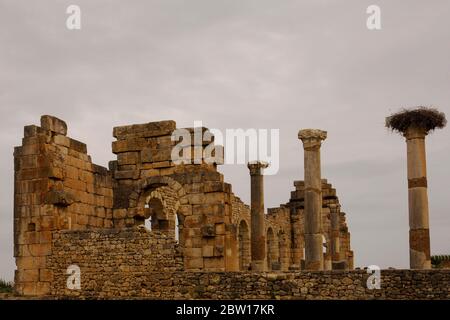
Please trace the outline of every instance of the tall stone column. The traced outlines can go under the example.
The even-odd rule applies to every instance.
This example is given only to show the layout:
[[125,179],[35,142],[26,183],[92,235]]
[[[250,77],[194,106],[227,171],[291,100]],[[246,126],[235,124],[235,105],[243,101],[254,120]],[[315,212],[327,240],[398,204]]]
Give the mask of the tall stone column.
[[310,270],[323,270],[324,266],[323,261],[323,248],[322,225],[322,192],[321,173],[320,152],[321,142],[326,139],[327,135],[326,131],[315,129],[308,129],[304,130],[300,130],[297,137],[302,140],[304,149],[305,201],[305,225],[304,229],[305,245],[305,269]]
[[251,181],[251,260],[251,269],[254,271],[264,271],[266,268],[266,236],[265,231],[264,208],[264,195],[263,174],[263,169],[268,167],[268,163],[257,161],[247,163],[250,171]]
[[426,131],[416,128],[409,128],[405,133],[407,148],[407,166],[408,188],[409,218],[410,269],[431,269],[430,247],[429,224],[429,212],[428,205],[427,182],[425,142]]
[[404,110],[392,115],[386,119],[386,126],[391,129],[400,133],[406,138],[407,152],[408,203],[409,205],[409,221],[410,269],[431,269],[430,246],[429,216],[426,163],[425,138],[427,134],[437,128],[443,128],[446,124],[445,114],[433,108],[420,107],[412,110]]
[[335,204],[331,204],[330,206],[331,234],[331,242],[330,240],[331,246],[331,254],[332,262],[338,262],[340,259],[340,250],[339,227],[339,223],[340,205]]

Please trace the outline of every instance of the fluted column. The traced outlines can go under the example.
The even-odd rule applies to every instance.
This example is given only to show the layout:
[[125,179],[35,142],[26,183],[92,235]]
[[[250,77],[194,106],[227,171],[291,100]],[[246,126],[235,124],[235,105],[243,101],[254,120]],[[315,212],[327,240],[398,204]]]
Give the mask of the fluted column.
[[407,166],[408,188],[409,214],[409,223],[410,229],[409,234],[410,256],[410,269],[431,269],[430,248],[429,221],[428,199],[427,188],[426,155],[425,146],[425,138],[426,134],[425,130],[412,127],[405,131],[407,150]]
[[322,225],[322,195],[321,172],[320,149],[322,140],[325,140],[328,132],[316,129],[307,129],[305,130],[300,130],[297,137],[302,140],[304,149],[305,201],[305,227],[304,231],[305,243],[305,269],[310,270],[323,270],[324,266],[323,261],[323,248]]
[[257,161],[247,163],[250,171],[251,181],[251,259],[252,257],[251,265],[251,269],[255,271],[264,271],[266,268],[266,236],[265,231],[264,208],[264,194],[263,173],[263,169],[268,167],[268,163]]

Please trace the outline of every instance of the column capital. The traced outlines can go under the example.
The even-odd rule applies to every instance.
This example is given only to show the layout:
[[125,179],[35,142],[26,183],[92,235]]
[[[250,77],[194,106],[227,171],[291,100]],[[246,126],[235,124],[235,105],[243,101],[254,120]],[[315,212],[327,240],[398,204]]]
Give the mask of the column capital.
[[423,139],[426,137],[427,133],[425,129],[421,128],[413,127],[409,127],[409,128],[405,130],[404,134],[403,134],[406,139],[406,140],[417,139]]
[[250,161],[249,163],[248,161],[247,167],[248,167],[250,171],[250,175],[261,175],[262,173],[262,169],[264,169],[268,167],[270,165],[266,162],[262,161]]
[[303,143],[305,149],[315,147],[320,147],[321,145],[321,141],[326,139],[327,137],[327,131],[325,131],[318,129],[303,129],[298,132],[298,137]]

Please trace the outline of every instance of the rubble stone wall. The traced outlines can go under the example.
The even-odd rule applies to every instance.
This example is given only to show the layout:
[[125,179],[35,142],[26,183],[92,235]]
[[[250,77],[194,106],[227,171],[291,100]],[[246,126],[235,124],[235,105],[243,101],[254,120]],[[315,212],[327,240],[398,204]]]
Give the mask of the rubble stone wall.
[[[66,283],[68,275],[67,271],[69,266],[76,265],[80,270],[82,285],[83,290],[95,293],[102,297],[110,296],[110,290],[104,289],[109,286],[114,287],[121,281],[131,281],[135,276],[152,272],[171,272],[183,270],[183,260],[181,251],[176,241],[172,238],[161,232],[147,230],[144,226],[120,229],[103,229],[87,231],[63,231],[55,232],[53,236],[53,255],[48,258],[48,267],[54,276],[51,289],[55,292],[64,292],[69,295]],[[135,288],[130,287],[123,292],[127,295],[133,295]]]
[[[230,272],[221,273],[211,272],[160,272],[136,273],[132,276],[126,273],[109,274],[88,272],[82,274],[81,284],[82,290],[66,290],[57,285],[52,292],[56,298],[67,298],[74,297],[78,298],[95,299],[105,297],[118,297],[134,299],[140,298],[157,299],[330,299],[358,299],[362,300],[383,299],[450,299],[450,270],[381,270],[381,289],[368,289],[366,284],[369,274],[362,270],[354,271],[336,271],[269,273]],[[62,279],[58,279],[54,283],[62,283],[66,279],[65,275]]]

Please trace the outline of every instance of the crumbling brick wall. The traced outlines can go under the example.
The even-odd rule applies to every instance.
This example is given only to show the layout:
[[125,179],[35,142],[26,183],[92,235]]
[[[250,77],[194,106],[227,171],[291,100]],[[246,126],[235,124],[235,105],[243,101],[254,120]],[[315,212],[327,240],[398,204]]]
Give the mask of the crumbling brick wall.
[[[114,196],[114,227],[122,227],[135,225],[148,218],[151,213],[147,212],[145,207],[152,192],[158,192],[166,195],[163,202],[171,198],[173,215],[178,219],[179,242],[183,253],[186,270],[206,270],[213,271],[238,270],[237,262],[236,236],[231,217],[231,186],[224,182],[223,175],[217,172],[216,163],[194,163],[195,148],[199,148],[202,154],[209,142],[196,143],[193,139],[185,148],[193,149],[191,163],[175,164],[172,160],[172,149],[180,141],[172,141],[172,135],[176,129],[175,121],[162,121],[138,125],[116,127],[113,134],[117,139],[113,144],[113,151],[117,156],[117,160],[109,163],[115,179]],[[170,224],[175,220],[169,216],[167,229],[172,230],[176,227]],[[195,133],[193,128],[186,128],[192,137]],[[202,133],[208,132],[206,128],[201,128]],[[160,190],[166,188],[165,192]]]
[[67,229],[79,230],[89,228],[112,228],[112,210],[113,202],[112,179],[107,169],[92,163],[85,144],[67,137],[67,125],[61,120],[48,116],[42,116],[40,127],[32,125],[25,127],[22,145],[14,149],[15,177],[14,230],[14,252],[17,268],[15,276],[15,286],[18,293],[28,295],[39,295],[48,293],[53,276],[47,266],[47,259],[52,253],[52,232],[56,230]]
[[[342,212],[339,200],[336,191],[326,179],[322,179],[322,230],[324,237],[324,260],[326,265],[326,269],[335,269],[335,268],[352,270],[354,268],[353,261],[353,254],[350,243],[350,234],[346,222],[346,213]],[[295,264],[304,259],[304,239],[303,235],[304,225],[304,181],[299,180],[294,182],[295,190],[291,192],[291,198],[284,206],[290,209],[292,246],[293,268],[302,267]],[[331,209],[334,205],[339,214],[338,223],[339,253],[332,257],[330,252],[332,235],[331,224]]]
[[[194,137],[200,132],[202,136],[209,133],[208,128],[184,129],[192,139],[182,145],[182,151],[191,150],[191,158],[185,163],[175,163],[172,158],[174,147],[181,141],[173,138],[177,130],[175,121],[162,121],[114,128],[113,135],[117,140],[112,143],[112,149],[118,160],[111,161],[107,169],[92,163],[85,144],[67,136],[67,126],[64,121],[50,116],[42,116],[40,126],[26,126],[22,146],[15,148],[14,156],[15,168],[14,249],[17,267],[15,278],[16,290],[21,295],[45,295],[50,292],[55,272],[60,273],[66,270],[66,262],[58,262],[55,257],[67,255],[62,246],[55,246],[54,239],[65,239],[69,241],[73,231],[91,230],[93,235],[103,229],[112,237],[121,235],[114,231],[142,226],[151,221],[152,232],[177,243],[177,250],[182,258],[183,270],[193,272],[198,271],[221,272],[248,270],[250,265],[250,238],[251,230],[250,207],[233,194],[231,186],[217,170],[218,161],[198,161],[193,156],[202,155],[212,146],[214,155],[221,150],[213,142],[213,137],[198,142]],[[295,181],[296,188],[287,204],[269,210],[266,219],[268,270],[278,270],[301,269],[303,243],[303,217],[304,187],[302,181]],[[340,212],[339,225],[340,256],[336,259],[345,262],[345,268],[353,269],[353,254],[350,248],[350,240],[344,213]],[[335,190],[324,179],[323,186],[323,212],[324,232],[329,242],[330,232],[330,207],[339,203]],[[124,247],[119,246],[117,254],[123,254]],[[61,229],[71,232],[60,234]],[[49,268],[49,258],[53,264]]]

